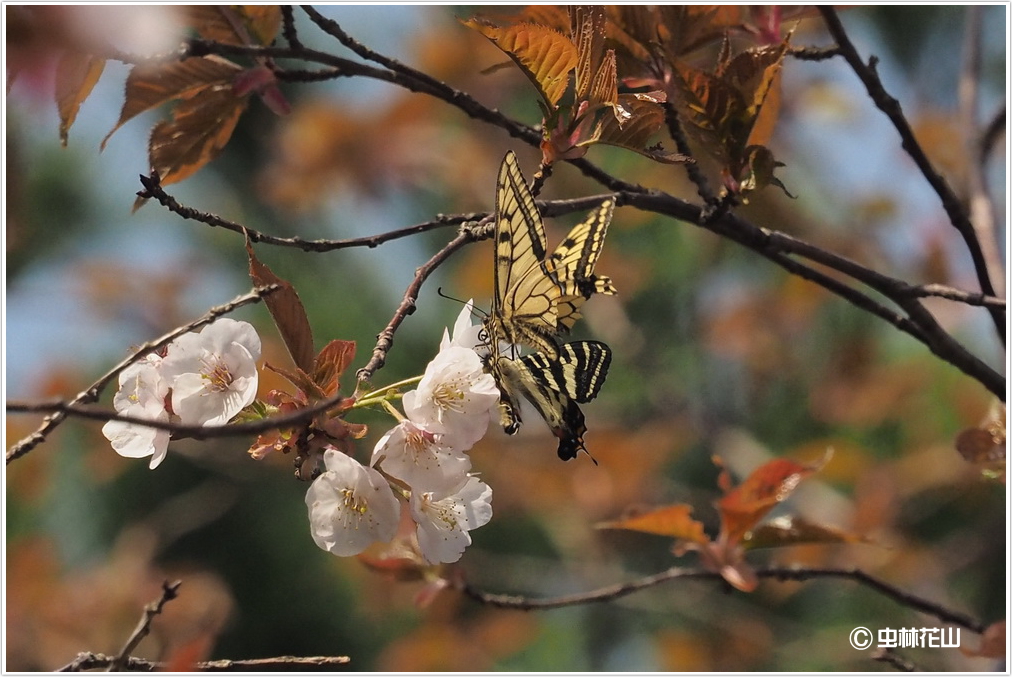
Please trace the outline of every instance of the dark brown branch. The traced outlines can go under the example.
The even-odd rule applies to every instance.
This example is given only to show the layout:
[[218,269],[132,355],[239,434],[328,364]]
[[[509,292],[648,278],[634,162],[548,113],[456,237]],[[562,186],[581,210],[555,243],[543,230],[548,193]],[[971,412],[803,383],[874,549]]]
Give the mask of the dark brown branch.
[[448,226],[458,226],[467,222],[482,218],[484,214],[439,215],[432,221],[372,236],[339,240],[322,239],[308,240],[296,237],[279,237],[260,232],[210,213],[206,213],[180,204],[175,198],[165,192],[159,182],[156,174],[149,177],[141,175],[140,180],[145,189],[138,196],[153,198],[165,207],[185,219],[198,221],[210,226],[223,228],[249,237],[250,242],[297,248],[307,252],[327,252],[339,249],[358,247],[374,248],[388,241]]
[[164,581],[162,585],[162,593],[159,599],[145,606],[142,616],[137,626],[131,634],[121,651],[113,660],[109,666],[109,671],[114,672],[122,671],[126,667],[129,656],[150,632],[152,623],[155,617],[160,614],[165,605],[176,598],[181,581],[170,582]]
[[1004,104],[987,125],[981,137],[978,158],[979,162],[984,163],[993,150],[998,141],[1005,132],[1006,124],[1006,107]]
[[[669,134],[674,142],[678,153],[692,158],[692,153],[677,113],[673,105],[666,100],[663,104],[665,120]],[[718,201],[700,167],[696,162],[682,163],[689,178],[697,188],[697,193],[703,200],[708,207],[715,207]]]
[[[270,672],[293,671],[329,671],[351,662],[349,656],[321,656],[311,657],[279,656],[270,658],[239,660],[225,660],[199,661],[193,665],[194,671],[223,672],[256,671]],[[70,663],[56,670],[60,672],[77,672],[110,667],[114,658],[98,653],[82,652]],[[150,661],[142,658],[128,657],[125,668],[131,671],[144,672],[166,671],[171,667],[168,663]]]
[[[997,296],[989,273],[988,266],[975,230],[962,204],[943,177],[936,171],[917,140],[903,113],[899,102],[886,91],[874,67],[876,62],[874,58],[865,64],[850,40],[835,10],[830,6],[818,6],[831,34],[838,44],[843,56],[862,82],[874,103],[890,119],[900,136],[902,147],[911,158],[940,199],[943,207],[952,224],[962,236],[971,257],[982,292],[989,296]],[[1003,312],[989,308],[989,312],[1003,345],[1005,341],[1005,318]]]
[[455,252],[467,244],[479,240],[480,223],[472,227],[464,226],[459,234],[417,270],[414,278],[407,288],[402,299],[391,320],[377,337],[377,342],[369,362],[357,372],[357,378],[360,384],[368,382],[377,370],[383,367],[387,353],[392,348],[394,335],[401,324],[407,316],[414,313],[416,301],[422,285],[432,272]]
[[283,22],[282,25],[282,34],[289,47],[295,49],[300,49],[304,47],[298,37],[294,19],[294,14],[293,7],[288,5],[281,5],[281,10]]
[[841,52],[838,46],[822,48],[808,46],[810,47],[793,47],[789,49],[787,54],[799,60],[816,61],[827,60],[839,56]]
[[[718,581],[723,580],[718,572],[673,567],[662,572],[624,583],[607,586],[583,593],[550,598],[535,599],[516,595],[493,594],[479,590],[464,582],[460,584],[461,591],[475,601],[492,606],[529,611],[608,601],[674,580],[699,579]],[[895,601],[901,605],[932,616],[946,623],[957,625],[979,634],[983,633],[985,625],[979,621],[961,613],[953,611],[939,604],[906,592],[859,569],[810,568],[788,567],[769,567],[754,571],[759,578],[771,578],[780,581],[805,581],[826,578],[838,578],[851,580]]]
[[[62,403],[67,407],[76,407],[96,401],[105,387],[125,369],[145,355],[166,346],[180,336],[212,322],[217,318],[233,311],[241,306],[260,301],[262,297],[278,289],[278,285],[268,285],[243,295],[226,304],[212,308],[200,318],[174,330],[151,342],[144,344],[135,352],[97,380],[85,390],[79,393],[68,403]],[[54,408],[55,413],[46,417],[38,429],[12,446],[6,453],[7,464],[28,453],[46,438],[49,433],[65,420],[67,413]]]

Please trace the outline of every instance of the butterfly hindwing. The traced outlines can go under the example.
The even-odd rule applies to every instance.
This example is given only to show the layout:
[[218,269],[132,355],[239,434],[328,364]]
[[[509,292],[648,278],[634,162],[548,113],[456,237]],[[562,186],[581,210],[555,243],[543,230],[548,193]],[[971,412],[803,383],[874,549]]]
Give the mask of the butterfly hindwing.
[[578,405],[592,400],[598,394],[606,376],[611,358],[611,349],[605,344],[594,341],[581,341],[561,345],[557,360],[537,352],[514,359],[501,356],[489,359],[489,367],[502,393],[500,408],[503,427],[510,434],[516,432],[520,423],[520,395],[532,403],[559,441],[558,455],[565,461],[575,457],[579,451],[586,451],[582,440],[586,429],[584,416]]

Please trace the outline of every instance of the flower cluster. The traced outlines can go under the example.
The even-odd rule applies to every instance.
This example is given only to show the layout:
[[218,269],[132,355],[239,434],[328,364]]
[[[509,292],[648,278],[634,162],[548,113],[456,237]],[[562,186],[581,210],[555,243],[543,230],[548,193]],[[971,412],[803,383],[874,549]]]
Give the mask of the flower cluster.
[[[181,336],[168,345],[163,355],[149,354],[120,372],[118,391],[113,402],[116,411],[128,416],[162,422],[175,422],[185,425],[218,425],[226,423],[255,399],[258,382],[256,363],[261,353],[261,340],[249,323],[223,318],[216,321],[198,333],[191,332]],[[112,420],[101,429],[116,452],[126,457],[139,458],[151,456],[149,468],[154,469],[165,459],[169,438],[168,431],[131,423]]]
[[452,340],[445,330],[438,355],[428,364],[416,390],[403,394],[404,415],[397,414],[399,422],[377,442],[368,468],[336,450],[327,450],[324,459],[326,470],[313,482],[306,496],[314,540],[321,548],[342,556],[358,554],[374,542],[388,542],[396,536],[399,518],[398,500],[385,475],[393,480],[400,494],[406,497],[420,552],[429,564],[456,562],[472,540],[468,532],[487,523],[491,517],[491,489],[469,472],[472,464],[466,452],[485,434],[500,395],[492,377],[483,370],[482,360],[473,347],[478,344],[478,328],[470,323],[472,307],[468,302],[455,323]]

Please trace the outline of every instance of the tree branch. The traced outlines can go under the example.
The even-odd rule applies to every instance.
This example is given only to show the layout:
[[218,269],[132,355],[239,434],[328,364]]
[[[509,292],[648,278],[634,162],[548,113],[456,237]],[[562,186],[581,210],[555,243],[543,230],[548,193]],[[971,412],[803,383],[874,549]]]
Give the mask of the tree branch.
[[[417,270],[414,278],[407,288],[399,305],[390,321],[377,337],[377,344],[368,363],[356,373],[360,385],[369,381],[376,371],[384,366],[386,356],[393,345],[394,334],[407,316],[414,313],[416,301],[422,285],[432,272],[455,252],[468,243],[478,240],[481,223],[470,226],[463,226],[459,234]],[[489,237],[491,233],[481,233],[482,237]]]
[[[886,91],[874,67],[877,59],[872,58],[868,64],[864,63],[849,38],[835,10],[829,6],[818,6],[832,37],[836,40],[843,56],[862,82],[875,105],[888,117],[900,135],[902,148],[906,151],[940,199],[950,221],[963,238],[971,257],[982,292],[989,296],[997,296],[987,263],[975,230],[961,203],[944,178],[936,171],[918,142],[903,113],[899,102]],[[1003,311],[988,308],[1000,340],[1005,344],[1005,320]]]
[[122,671],[126,666],[129,655],[150,632],[151,624],[156,616],[160,614],[165,604],[176,598],[178,590],[182,582],[178,580],[172,583],[165,581],[162,585],[162,594],[159,599],[145,606],[142,616],[137,626],[131,634],[119,654],[114,658],[109,666],[109,671],[114,672]]
[[[624,583],[607,586],[587,592],[551,598],[534,599],[523,596],[488,593],[477,589],[465,582],[459,583],[459,589],[467,596],[480,603],[501,608],[507,608],[528,611],[573,606],[608,601],[674,580],[697,579],[720,581],[724,580],[718,572],[673,567],[662,572]],[[853,581],[897,602],[901,605],[932,616],[943,622],[958,625],[981,635],[986,626],[978,620],[902,590],[859,569],[780,567],[769,567],[754,571],[759,578],[771,578],[780,581],[805,581],[823,578],[839,578]]]
[[[278,656],[279,657],[257,659],[200,661],[192,665],[195,671],[219,672],[264,671],[329,671],[350,663],[349,656],[320,656],[312,657]],[[99,653],[82,652],[70,663],[56,670],[60,672],[77,672],[109,667],[115,658]],[[125,668],[132,671],[143,672],[162,672],[172,667],[169,663],[151,661],[139,658],[129,657],[126,662]]]
[[[142,345],[131,356],[127,357],[83,391],[79,393],[64,408],[75,408],[80,405],[96,401],[105,387],[125,369],[145,355],[166,346],[180,336],[212,322],[219,317],[247,304],[258,302],[265,296],[279,289],[277,284],[254,289],[226,304],[212,308],[200,318],[174,330],[153,341]],[[38,429],[12,446],[6,453],[6,465],[28,453],[46,438],[50,432],[66,419],[68,413],[54,408],[55,413],[46,417]]]

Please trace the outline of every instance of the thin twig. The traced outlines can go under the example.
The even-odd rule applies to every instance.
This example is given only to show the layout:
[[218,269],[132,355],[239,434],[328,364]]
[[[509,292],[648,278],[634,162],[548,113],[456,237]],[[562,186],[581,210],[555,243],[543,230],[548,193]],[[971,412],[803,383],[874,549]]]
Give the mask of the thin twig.
[[[325,239],[308,240],[297,237],[281,237],[267,234],[207,212],[203,212],[180,203],[161,186],[157,173],[149,176],[140,175],[140,180],[145,189],[137,195],[154,199],[167,209],[185,219],[197,221],[212,227],[219,227],[248,237],[251,242],[277,246],[296,248],[308,252],[323,253],[341,249],[358,247],[375,248],[386,242],[441,228],[482,221],[490,215],[486,212],[445,215],[438,213],[433,220],[380,234],[339,240]],[[611,195],[547,201],[537,201],[541,214],[547,217],[553,217],[594,208]]]
[[[193,666],[195,671],[221,672],[244,671],[276,671],[331,670],[351,662],[349,656],[321,656],[311,657],[279,656],[270,658],[238,660],[217,660],[196,662]],[[82,652],[70,663],[56,670],[60,672],[77,672],[107,667],[111,664],[114,658],[100,653]],[[128,657],[125,668],[132,671],[145,672],[165,671],[172,667],[169,663],[150,661],[142,658]]]
[[[900,135],[902,148],[906,151],[940,199],[943,207],[952,224],[962,236],[971,257],[982,292],[989,296],[997,296],[987,263],[975,230],[962,204],[945,180],[935,169],[917,140],[903,113],[899,102],[886,91],[874,67],[876,62],[874,58],[865,64],[850,40],[835,10],[831,6],[819,5],[819,9],[832,36],[839,46],[842,55],[863,83],[870,97],[878,108],[885,113]],[[1005,320],[1003,311],[988,309],[1003,346],[1005,343]]]
[[[64,408],[73,408],[96,401],[105,387],[125,369],[148,353],[155,351],[167,345],[180,336],[212,322],[219,317],[231,312],[242,306],[260,301],[266,295],[280,288],[277,284],[261,287],[241,296],[226,304],[212,308],[196,320],[173,330],[154,341],[143,344],[138,350],[118,364],[83,391],[77,394]],[[38,429],[15,444],[6,453],[7,464],[28,453],[46,438],[67,416],[67,412],[54,408],[54,413],[46,417]]]
[[[675,108],[668,100],[662,104],[665,115],[665,119],[669,134],[675,143],[676,149],[682,155],[692,157],[692,152]],[[696,187],[697,193],[709,207],[716,207],[718,200],[710,188],[707,180],[697,162],[682,163],[689,178]]]
[[159,599],[145,606],[141,619],[119,653],[109,665],[108,671],[113,672],[121,671],[125,668],[129,656],[139,644],[150,632],[152,623],[155,617],[160,614],[165,604],[176,598],[178,590],[181,585],[182,581],[178,580],[173,582],[164,581],[162,585],[162,593]]
[[985,171],[986,163],[977,161],[980,134],[978,130],[978,98],[981,63],[983,7],[971,5],[966,7],[966,24],[963,43],[964,57],[958,85],[960,127],[964,134],[964,147],[967,158],[966,188],[971,221],[976,233],[990,278],[995,286],[995,295],[1004,295],[1004,278],[1002,256],[996,222],[995,206],[988,192]]
[[377,370],[383,367],[387,353],[392,348],[394,335],[400,325],[408,315],[413,314],[416,301],[422,285],[432,272],[445,260],[465,245],[478,239],[476,232],[479,227],[462,227],[460,233],[424,264],[418,268],[412,281],[408,286],[399,305],[390,321],[377,337],[377,342],[369,362],[357,372],[357,378],[360,384],[368,382]]
[[[624,583],[607,586],[586,592],[550,598],[530,598],[525,596],[488,593],[477,589],[465,582],[459,584],[461,592],[480,603],[501,608],[508,608],[528,611],[573,606],[608,601],[674,580],[699,579],[718,581],[724,580],[718,572],[673,567],[659,573]],[[775,579],[781,581],[804,581],[825,578],[840,578],[850,580],[870,588],[902,605],[932,616],[946,623],[957,625],[979,634],[985,630],[984,624],[964,614],[953,611],[939,604],[906,592],[859,569],[810,568],[790,567],[770,567],[756,570],[757,577]]]

